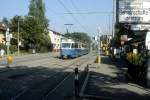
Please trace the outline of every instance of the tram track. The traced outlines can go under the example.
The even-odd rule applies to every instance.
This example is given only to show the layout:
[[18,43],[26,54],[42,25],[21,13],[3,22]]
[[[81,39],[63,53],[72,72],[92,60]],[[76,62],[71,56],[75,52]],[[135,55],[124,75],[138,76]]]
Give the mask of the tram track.
[[[51,75],[45,79],[41,81],[38,83],[37,83],[29,88],[21,92],[20,92],[15,96],[10,99],[13,100],[21,100],[18,98],[22,98],[20,97],[24,96],[25,93],[27,95],[29,90],[30,91],[33,89],[40,89],[38,90],[42,89],[38,87],[40,84],[44,84],[46,81],[46,83],[49,82],[47,83],[51,82],[51,81],[54,77],[58,75],[58,76],[62,76],[60,75],[64,76],[63,75],[62,73],[59,75],[60,72],[64,72],[69,74],[64,75],[66,76],[64,77],[63,78],[59,80],[59,83],[67,77],[70,77],[67,75],[70,75],[74,73],[72,72],[68,72],[70,73],[64,71],[67,71],[67,69],[71,68],[75,66],[76,66],[76,62],[78,62],[84,60],[85,62],[85,58],[79,58],[81,59],[76,59],[71,62],[72,63],[67,65],[61,69],[57,70],[57,72],[51,73]],[[44,87],[46,86],[44,85],[43,85]],[[37,84],[39,85],[36,85]]]
[[[49,92],[47,95],[43,96],[42,100],[46,100],[53,99],[55,100],[60,99],[58,95],[58,99],[56,94],[58,93],[59,89],[60,91],[64,89],[64,88],[67,89],[68,88],[68,84],[69,86],[70,87],[71,85],[71,89],[70,90],[66,90],[66,91],[71,91],[70,92],[67,93],[71,94],[69,93],[71,92],[73,95],[74,93],[72,93],[74,91],[74,86],[72,86],[74,83],[74,72],[73,72],[69,74],[54,88],[54,89],[50,91]],[[79,72],[80,70],[79,74],[79,78],[80,78],[84,70],[82,69],[85,69],[85,64],[87,66],[88,63],[89,65],[89,60],[91,64],[93,61],[93,59],[89,58],[85,58],[87,59],[82,59],[82,61],[78,62],[78,63],[76,67],[77,68],[78,66]],[[69,84],[67,83],[70,83],[71,81],[71,84]],[[65,95],[64,92],[63,94]]]

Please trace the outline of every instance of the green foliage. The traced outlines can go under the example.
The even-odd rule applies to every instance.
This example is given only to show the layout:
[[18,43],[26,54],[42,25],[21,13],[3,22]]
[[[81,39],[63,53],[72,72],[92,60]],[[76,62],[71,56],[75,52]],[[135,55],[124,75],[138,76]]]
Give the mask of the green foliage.
[[12,33],[14,38],[17,39],[18,33],[18,22],[19,24],[19,28],[20,37],[21,39],[23,30],[24,22],[24,18],[20,16],[17,15],[15,16],[11,19],[10,19],[9,23],[9,27]]
[[48,48],[43,46],[42,46],[39,51],[41,53],[47,53],[48,52]]
[[15,45],[11,45],[10,48],[10,52],[13,53],[17,51],[17,46]]
[[65,36],[69,38],[71,38],[76,41],[79,41],[85,43],[90,43],[91,41],[90,35],[89,37],[87,34],[88,33],[80,32],[75,32],[73,33],[66,33]]
[[47,29],[48,25],[48,20],[45,15],[45,10],[46,12],[45,7],[45,3],[44,5],[43,0],[31,0],[30,3],[29,7],[29,11],[28,15],[33,17],[37,19],[39,25],[40,23],[41,27],[44,27],[42,28]]
[[45,3],[44,5],[43,0],[31,0],[29,7],[29,10],[28,17],[25,18],[25,24],[24,28],[25,32],[22,34],[24,34],[23,37],[24,35],[24,40],[26,40],[27,44],[34,44],[37,49],[38,49],[38,51],[41,46],[45,46],[46,48],[49,47],[50,43],[50,39],[48,35],[48,20],[45,15]]
[[18,23],[19,25],[19,38],[22,43],[23,43],[26,50],[33,49],[33,48],[39,50],[40,50],[40,47],[43,46],[47,48],[50,46],[50,39],[48,35],[48,21],[46,17],[45,16],[45,3],[44,5],[43,0],[31,0],[30,3],[29,7],[29,11],[28,16],[23,17],[19,16],[15,16],[11,19],[9,23],[10,29],[12,31],[13,35],[13,40],[11,41],[13,45],[14,44],[17,45],[18,31]]
[[6,49],[6,45],[2,43],[0,43],[0,49]]
[[9,27],[9,22],[7,18],[5,16],[2,20],[3,23],[8,27]]
[[44,46],[49,46],[50,44],[50,39],[48,35],[49,34],[44,33],[43,31],[44,29],[39,25],[41,24],[37,24],[37,19],[36,18],[26,17],[24,21],[25,23],[24,28],[23,26],[24,31],[23,34],[23,38],[26,42],[26,44],[35,44],[37,48],[41,46],[41,45]]

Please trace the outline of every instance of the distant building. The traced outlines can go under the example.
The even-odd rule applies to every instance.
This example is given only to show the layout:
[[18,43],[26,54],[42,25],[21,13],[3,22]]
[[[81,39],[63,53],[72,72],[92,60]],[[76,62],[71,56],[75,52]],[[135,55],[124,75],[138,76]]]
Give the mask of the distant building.
[[49,35],[51,40],[52,48],[52,49],[54,52],[58,52],[60,50],[61,40],[61,38],[64,36],[60,33],[52,30],[49,30]]
[[1,21],[0,24],[0,43],[6,44],[5,43],[4,37],[5,39],[5,33],[7,29],[5,25],[5,23],[4,25]]

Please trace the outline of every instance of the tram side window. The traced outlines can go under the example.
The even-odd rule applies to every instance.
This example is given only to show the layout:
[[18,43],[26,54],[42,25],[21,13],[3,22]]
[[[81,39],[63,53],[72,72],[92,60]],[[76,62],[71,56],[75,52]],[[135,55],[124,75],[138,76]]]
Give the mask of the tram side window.
[[78,48],[78,43],[75,43],[75,48]]
[[78,48],[78,43],[72,43],[71,49],[72,48]]

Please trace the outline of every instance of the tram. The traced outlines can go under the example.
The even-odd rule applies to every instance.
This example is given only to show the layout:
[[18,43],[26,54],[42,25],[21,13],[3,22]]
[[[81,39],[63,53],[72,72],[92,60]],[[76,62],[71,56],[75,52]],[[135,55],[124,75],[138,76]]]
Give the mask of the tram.
[[60,56],[62,58],[75,58],[89,53],[89,47],[87,46],[88,45],[80,42],[77,42],[71,39],[62,39],[61,41]]

